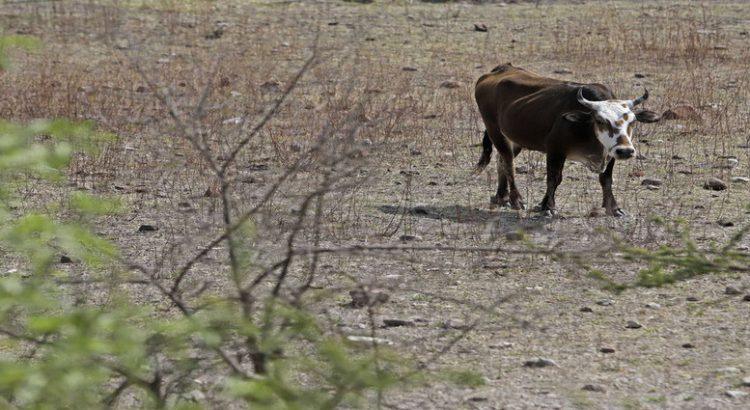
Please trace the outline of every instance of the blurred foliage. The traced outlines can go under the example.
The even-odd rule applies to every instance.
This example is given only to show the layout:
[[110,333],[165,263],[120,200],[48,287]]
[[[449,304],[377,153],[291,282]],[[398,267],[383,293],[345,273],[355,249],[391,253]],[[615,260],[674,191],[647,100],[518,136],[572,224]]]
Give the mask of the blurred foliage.
[[[181,295],[169,291],[145,272],[135,272],[121,261],[117,246],[89,230],[96,218],[124,211],[121,200],[72,191],[60,206],[46,207],[62,214],[77,216],[76,221],[62,221],[57,217],[41,211],[22,212],[16,186],[33,181],[49,184],[65,180],[73,152],[95,152],[98,144],[113,140],[113,135],[96,131],[93,123],[62,120],[39,120],[24,124],[0,120],[0,247],[7,262],[0,272],[0,408],[31,408],[35,409],[135,407],[189,409],[214,407],[223,400],[244,400],[256,409],[331,409],[343,404],[350,407],[387,388],[404,384],[398,375],[407,373],[411,367],[393,352],[379,346],[350,344],[338,336],[325,335],[312,316],[271,296],[260,302],[262,315],[241,314],[240,303],[233,296],[201,298],[201,309],[173,309]],[[249,220],[237,228],[227,242],[235,249],[232,270],[238,287],[245,278],[237,273],[252,271],[254,226]],[[224,352],[226,348],[238,356],[251,349],[265,359],[265,374],[237,369]],[[37,41],[24,37],[3,37],[0,41],[2,68],[8,67],[4,52],[9,46],[37,47]],[[194,380],[201,375],[220,380],[224,388],[208,399]],[[132,303],[150,291],[152,303]],[[61,257],[74,264],[67,269],[60,268]],[[87,279],[100,288],[86,291]]]

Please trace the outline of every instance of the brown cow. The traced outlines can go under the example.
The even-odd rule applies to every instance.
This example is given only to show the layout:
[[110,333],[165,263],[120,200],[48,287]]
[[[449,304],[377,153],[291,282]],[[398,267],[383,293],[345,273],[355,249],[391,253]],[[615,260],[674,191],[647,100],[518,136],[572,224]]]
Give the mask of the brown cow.
[[591,170],[598,173],[603,192],[603,205],[608,215],[621,216],[625,213],[618,207],[612,191],[612,171],[616,159],[623,160],[634,157],[636,152],[630,140],[634,122],[654,122],[660,119],[654,111],[632,109],[648,98],[648,91],[634,100],[618,100],[608,88],[601,84],[583,84],[546,78],[508,63],[497,67],[478,79],[475,90],[475,97],[486,128],[483,140],[483,151],[477,166],[477,171],[484,169],[491,159],[493,144],[498,151],[498,189],[491,202],[501,205],[509,204],[514,209],[523,209],[524,205],[515,183],[514,158],[524,149],[546,152],[547,184],[546,193],[538,208],[551,216],[555,210],[555,191],[562,179],[562,171],[566,159],[582,162]]

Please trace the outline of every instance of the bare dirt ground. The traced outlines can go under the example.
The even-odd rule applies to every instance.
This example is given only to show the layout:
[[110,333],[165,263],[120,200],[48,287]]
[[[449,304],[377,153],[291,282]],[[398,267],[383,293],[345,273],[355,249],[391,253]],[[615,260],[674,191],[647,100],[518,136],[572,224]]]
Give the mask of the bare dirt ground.
[[[232,201],[238,213],[263,203],[254,220],[256,265],[267,268],[285,254],[289,233],[299,229],[293,246],[339,249],[314,261],[304,258],[291,267],[292,281],[303,281],[313,262],[318,270],[306,303],[334,333],[371,336],[371,325],[416,367],[434,371],[423,381],[385,396],[383,407],[400,409],[631,408],[750,408],[750,388],[741,384],[750,374],[750,303],[742,300],[750,291],[748,268],[732,274],[708,275],[660,288],[636,288],[613,294],[572,259],[574,255],[619,281],[632,281],[646,264],[609,249],[613,239],[650,249],[683,244],[680,234],[688,233],[702,247],[720,246],[749,222],[750,185],[729,180],[750,175],[750,35],[750,9],[743,2],[550,2],[510,4],[391,2],[179,2],[177,1],[6,3],[0,7],[0,22],[5,32],[38,35],[46,45],[38,53],[14,53],[16,69],[0,76],[2,118],[21,120],[43,117],[90,119],[120,137],[96,156],[77,159],[67,187],[21,186],[28,210],[52,202],[65,190],[85,190],[123,198],[129,211],[97,221],[96,230],[121,246],[124,259],[155,268],[166,277],[222,230],[219,202],[210,192],[216,182],[155,97],[139,70],[159,87],[169,87],[180,112],[189,112],[199,103],[206,80],[215,84],[201,126],[208,146],[220,161],[248,131],[237,123],[246,111],[252,125],[280,95],[309,56],[317,56],[279,111],[239,155],[232,171]],[[605,83],[621,97],[633,98],[648,87],[651,97],[645,106],[660,112],[678,105],[691,105],[701,118],[637,126],[635,143],[641,157],[615,166],[615,194],[627,217],[601,217],[598,177],[579,164],[567,163],[558,198],[559,218],[488,207],[497,177],[492,169],[472,177],[483,129],[472,96],[475,79],[495,66],[509,61],[542,74],[576,81]],[[221,245],[195,265],[186,280],[190,289],[220,295],[229,284]],[[544,155],[525,152],[518,159],[520,187],[528,205],[540,202],[544,191]],[[349,291],[360,286],[383,289],[390,299],[371,311],[349,307]],[[314,148],[328,153],[349,152],[339,163],[304,155]],[[704,181],[714,175],[730,185],[723,191],[705,190]],[[321,186],[330,188],[323,200],[306,205],[304,199]],[[136,304],[161,300],[147,291],[129,294]],[[523,364],[539,356],[556,364],[536,369]],[[316,217],[298,222],[303,205],[316,209]],[[654,191],[640,184],[646,176],[664,181]],[[404,319],[408,326],[385,327],[382,319]],[[278,183],[301,157],[298,172]],[[143,223],[157,226],[157,232],[138,232]],[[487,24],[488,32],[475,31],[474,24]],[[740,291],[738,295],[724,294],[728,285]],[[736,248],[747,253],[747,237]],[[371,248],[414,248],[394,251]]]

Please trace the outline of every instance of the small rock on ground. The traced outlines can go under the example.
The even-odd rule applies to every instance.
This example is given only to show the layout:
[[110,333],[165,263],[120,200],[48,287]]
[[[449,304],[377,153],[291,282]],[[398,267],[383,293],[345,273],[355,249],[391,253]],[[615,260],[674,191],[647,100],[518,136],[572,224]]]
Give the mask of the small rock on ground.
[[597,392],[606,392],[606,389],[602,386],[594,384],[587,384],[583,386],[582,390],[586,391]]
[[351,335],[346,337],[348,341],[356,343],[369,344],[391,345],[393,344],[390,340],[381,338],[375,338],[367,336],[359,336]]
[[626,323],[626,328],[633,329],[638,329],[644,327],[639,322],[631,320]]
[[410,327],[415,326],[415,322],[410,320],[396,319],[383,319],[383,322],[386,327]]
[[727,295],[738,295],[742,293],[741,291],[736,288],[732,286],[727,286],[724,293]]
[[663,185],[663,181],[661,179],[655,178],[644,178],[641,182],[642,187],[643,186],[659,186]]
[[550,359],[538,357],[538,358],[531,359],[524,362],[524,367],[540,368],[547,367],[559,367],[559,365],[554,361]]
[[746,377],[742,379],[742,385],[746,387],[750,387],[750,377]]
[[736,390],[727,390],[725,393],[726,396],[735,399],[739,399],[747,397],[750,395],[750,393],[744,391]]
[[604,306],[610,306],[614,304],[615,303],[614,300],[610,299],[602,299],[598,301],[597,300],[597,305]]
[[743,301],[750,302],[750,294],[746,294],[743,298]]
[[482,23],[475,23],[474,26],[474,30],[478,32],[488,32],[488,28],[486,24]]
[[610,347],[603,347],[598,350],[602,353],[609,354],[616,352],[615,351],[615,349]]
[[735,176],[730,178],[730,181],[734,183],[741,183],[743,184],[750,183],[750,178],[738,176]]
[[661,308],[661,306],[660,304],[653,302],[651,302],[644,305],[648,308],[653,309],[657,309]]
[[704,184],[702,188],[717,191],[719,191],[727,189],[727,185],[725,182],[718,178],[714,177],[710,177]]
[[702,116],[694,106],[688,105],[679,105],[666,110],[662,115],[662,119],[669,120],[695,120],[699,121],[702,120]]
[[716,373],[721,374],[731,374],[740,373],[743,371],[742,370],[736,367],[722,367],[724,368],[719,368],[715,370]]
[[456,80],[444,80],[440,85],[440,87],[444,88],[453,89],[461,87],[462,83]]

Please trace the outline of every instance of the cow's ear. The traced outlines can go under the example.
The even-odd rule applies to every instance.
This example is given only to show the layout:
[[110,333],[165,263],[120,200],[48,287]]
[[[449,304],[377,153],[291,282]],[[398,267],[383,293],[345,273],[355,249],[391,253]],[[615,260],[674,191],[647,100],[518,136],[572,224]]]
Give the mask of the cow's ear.
[[635,114],[637,121],[645,123],[651,123],[659,121],[661,118],[659,114],[653,111],[647,110],[637,110]]
[[592,116],[590,112],[586,112],[575,110],[573,111],[568,111],[563,114],[563,118],[571,122],[583,123],[587,123],[592,121]]

